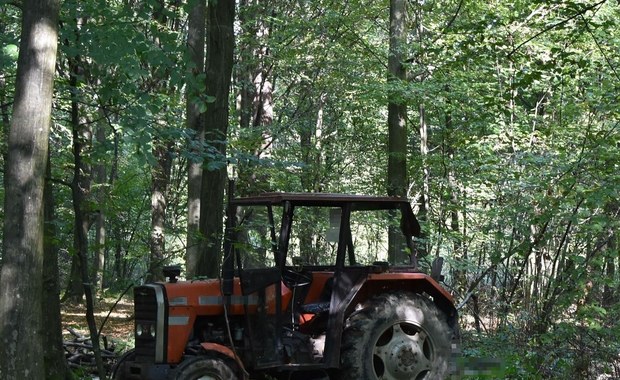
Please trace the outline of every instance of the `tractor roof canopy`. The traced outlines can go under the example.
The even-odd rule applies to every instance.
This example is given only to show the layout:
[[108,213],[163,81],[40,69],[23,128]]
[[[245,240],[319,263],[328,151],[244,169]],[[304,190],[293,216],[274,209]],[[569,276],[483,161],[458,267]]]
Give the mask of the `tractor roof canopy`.
[[414,236],[420,236],[420,226],[413,213],[410,203],[406,198],[343,194],[327,193],[289,193],[275,192],[273,193],[264,193],[260,195],[233,199],[230,204],[239,206],[248,205],[282,206],[287,202],[294,206],[327,207],[343,207],[350,204],[351,211],[376,210],[400,210],[403,218],[402,225],[406,232]]

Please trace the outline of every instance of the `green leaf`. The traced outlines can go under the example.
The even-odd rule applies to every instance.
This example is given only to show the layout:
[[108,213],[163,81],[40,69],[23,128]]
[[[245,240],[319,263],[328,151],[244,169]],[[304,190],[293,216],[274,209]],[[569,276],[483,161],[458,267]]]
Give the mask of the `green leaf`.
[[19,49],[17,45],[11,44],[7,44],[9,45],[5,45],[2,49],[2,55],[13,61],[17,61],[19,53]]

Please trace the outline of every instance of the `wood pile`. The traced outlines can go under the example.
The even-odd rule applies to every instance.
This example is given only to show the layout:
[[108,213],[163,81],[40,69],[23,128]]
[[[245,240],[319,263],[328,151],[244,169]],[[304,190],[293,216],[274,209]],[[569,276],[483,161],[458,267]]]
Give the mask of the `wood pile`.
[[[84,372],[93,373],[97,373],[97,367],[92,342],[89,336],[83,335],[71,328],[67,328],[73,339],[63,341],[63,345],[65,352],[65,356],[68,364],[71,369],[78,369]],[[101,351],[102,358],[106,371],[109,372],[118,356],[115,352],[115,344],[108,342],[107,336],[101,335],[99,340],[102,344]]]

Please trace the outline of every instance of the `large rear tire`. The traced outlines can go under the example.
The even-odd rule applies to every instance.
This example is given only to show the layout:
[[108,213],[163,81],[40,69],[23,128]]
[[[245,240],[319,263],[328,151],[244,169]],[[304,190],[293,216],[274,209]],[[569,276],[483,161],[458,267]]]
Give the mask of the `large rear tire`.
[[420,295],[407,292],[396,292],[379,295],[369,300],[361,309],[350,316],[344,329],[341,356],[341,380],[436,380],[449,378],[452,330],[448,325],[446,317],[429,299]]
[[188,357],[176,368],[174,378],[176,380],[235,380],[240,379],[237,369],[237,366],[232,359],[227,359],[211,356],[198,355],[193,357]]

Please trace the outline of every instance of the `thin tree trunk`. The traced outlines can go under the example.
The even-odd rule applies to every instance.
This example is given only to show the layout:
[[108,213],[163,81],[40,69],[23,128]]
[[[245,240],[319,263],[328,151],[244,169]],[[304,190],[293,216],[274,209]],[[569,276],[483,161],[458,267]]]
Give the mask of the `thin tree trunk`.
[[[85,297],[86,316],[99,376],[105,379],[105,374],[99,344],[99,338],[94,316],[94,302],[92,277],[89,271],[88,258],[89,245],[88,234],[90,227],[90,211],[87,207],[91,189],[92,167],[83,159],[90,154],[92,147],[92,133],[89,123],[81,117],[80,102],[81,98],[79,82],[80,74],[83,70],[80,56],[69,58],[70,74],[69,82],[71,91],[71,116],[74,164],[73,177],[71,185],[74,214],[74,257],[77,261],[77,266],[83,293]],[[84,20],[78,21],[78,25]]]
[[[86,318],[94,353],[99,376],[105,379],[105,371],[103,365],[99,343],[99,337],[96,324],[94,317],[94,302],[92,281],[88,269],[88,234],[89,226],[88,215],[83,208],[86,200],[86,194],[81,186],[83,182],[81,173],[79,169],[82,165],[81,161],[82,159],[79,148],[74,141],[74,153],[75,164],[74,177],[72,185],[72,196],[75,215],[76,253],[79,263],[81,278],[84,286],[84,290],[86,311]],[[74,140],[79,140],[76,133],[74,131]]]
[[[611,286],[609,284],[614,282],[616,278],[615,260],[618,252],[618,245],[616,231],[612,229],[609,232],[609,239],[607,245],[607,253],[605,261],[605,275],[603,276],[607,281],[603,288],[602,303],[604,307],[611,307],[616,302],[617,298],[615,289]],[[617,201],[606,205],[605,210],[610,217],[617,213],[618,207]]]
[[[106,219],[105,214],[106,188],[105,184],[107,183],[105,163],[101,162],[96,165],[94,169],[94,173],[95,181],[98,186],[95,194],[98,207],[95,218],[95,227],[96,231],[95,242],[95,250],[94,273],[95,271],[94,284],[95,288],[102,292],[105,286],[106,237]],[[98,146],[101,148],[106,144],[106,134],[104,124],[98,124],[96,131],[96,138]]]
[[0,357],[0,378],[6,380],[31,379],[41,379],[45,377],[44,359],[40,331],[42,327],[42,268],[44,253],[43,243],[44,233],[43,197],[48,148],[48,139],[51,121],[51,109],[58,34],[57,27],[59,2],[55,0],[23,0],[22,5],[22,24],[15,97],[8,141],[8,157],[4,179],[5,191],[3,249],[3,264],[0,274],[0,346],[2,350]]
[[71,263],[68,282],[62,297],[62,301],[77,304],[81,302],[83,298],[83,286],[81,278],[81,271],[79,258],[74,254],[72,254],[71,259]]
[[65,379],[71,379],[63,348],[61,316],[59,290],[58,251],[55,222],[53,189],[50,179],[51,175],[50,162],[48,153],[47,176],[44,191],[44,208],[45,228],[43,268],[43,286],[42,309],[46,315],[43,319],[42,338],[44,350],[45,378],[58,380]]
[[[449,188],[450,199],[448,200],[450,217],[450,229],[453,235],[453,257],[460,257],[465,264],[467,261],[467,253],[463,248],[463,241],[461,236],[459,217],[459,194],[453,162],[455,162],[453,141],[454,141],[453,135],[454,130],[451,107],[451,103],[449,97],[446,106],[445,129],[446,131],[444,141],[444,158],[445,174]],[[467,265],[459,265],[455,271],[455,285],[460,289],[468,289],[467,278]],[[446,94],[449,95],[449,86],[446,86]]]
[[[88,155],[92,146],[92,132],[86,120],[81,118],[80,93],[80,79],[84,70],[80,56],[73,56],[68,58],[69,74],[69,84],[71,100],[71,107],[70,118],[73,135],[74,175],[74,183],[76,180],[80,182],[72,185],[78,187],[72,191],[79,191],[83,192],[84,200],[89,196],[91,184],[91,167],[81,158],[85,155]],[[84,282],[82,278],[82,261],[79,256],[79,247],[84,244],[79,241],[80,235],[77,230],[74,230],[74,252],[72,259],[70,275],[66,290],[63,299],[75,303],[80,303],[84,294]],[[78,228],[78,218],[82,218],[87,224],[89,219],[87,216],[80,216],[76,214],[75,224],[74,229]],[[79,40],[79,30],[82,20],[77,20],[76,39]],[[78,173],[77,177],[74,173]]]
[[[166,215],[168,203],[168,191],[170,184],[170,177],[172,162],[172,152],[173,142],[162,133],[158,133],[152,141],[153,148],[152,153],[156,163],[151,169],[151,224],[149,274],[148,280],[155,281],[164,279],[162,270],[165,259],[165,235]],[[165,12],[166,2],[159,0],[157,9],[153,12],[152,19],[163,26],[175,30],[179,28],[176,17],[169,19]],[[152,67],[153,89],[165,92],[166,89],[171,92],[175,90],[172,86],[168,87],[167,83],[163,79],[169,74],[165,73],[161,74],[156,71],[157,67]],[[153,43],[162,49],[160,37],[156,34]],[[166,127],[165,122],[155,126],[156,130],[162,130]]]
[[90,190],[90,167],[84,163],[83,157],[91,142],[92,134],[88,128],[79,122],[79,109],[78,105],[75,92],[72,104],[73,140],[74,168],[72,187],[72,198],[75,217],[74,235],[74,247],[85,298],[86,318],[93,347],[97,367],[100,377],[104,378],[105,374],[99,344],[99,338],[94,316],[94,302],[92,277],[89,272],[88,261],[88,232],[90,228],[89,213],[85,206]]
[[151,169],[152,177],[151,200],[151,239],[150,243],[151,254],[149,264],[149,280],[152,281],[164,280],[162,269],[165,258],[165,226],[167,202],[166,196],[169,183],[172,160],[169,147],[160,142],[155,142],[155,146],[153,151],[157,164]]
[[234,35],[233,27],[235,11],[235,3],[231,1],[209,1],[208,59],[206,73],[207,80],[206,91],[208,96],[212,96],[215,100],[207,109],[205,116],[205,141],[215,148],[220,156],[207,162],[203,172],[202,183],[200,229],[204,239],[202,253],[196,269],[195,275],[213,277],[218,275],[221,256],[221,244],[223,225],[223,198],[226,179],[226,147],[224,141],[227,137],[229,109],[229,96],[233,63]]
[[[199,79],[204,72],[205,58],[205,52],[206,4],[205,0],[198,0],[189,12],[188,48],[193,66],[192,72],[188,72],[186,108],[188,128],[194,131],[193,139],[190,143],[193,151],[199,155],[203,152],[204,132],[204,115],[198,102],[200,94],[200,88],[194,83],[199,83]],[[197,263],[200,255],[200,246],[201,242],[200,231],[200,201],[202,178],[202,160],[190,158],[188,162],[188,212],[186,257],[187,279],[195,276]]]
[[[9,128],[10,121],[9,116],[9,108],[10,104],[6,98],[6,79],[4,73],[0,73],[0,155],[2,159],[3,164],[6,165],[7,159],[7,148],[6,144],[8,139],[6,138]],[[6,168],[1,168],[5,171],[6,171]]]
[[[112,225],[111,232],[113,236],[114,246],[114,261],[112,277],[114,284],[122,281],[126,278],[126,274],[123,270],[124,266],[123,248],[122,229],[120,225],[117,223]],[[115,130],[113,140],[114,152],[109,181],[111,186],[115,184],[118,178],[119,145],[119,137],[117,132]],[[115,290],[119,290],[120,288],[114,285],[113,286]]]
[[[428,131],[426,122],[425,109],[423,103],[419,107],[419,126],[420,148],[420,153],[422,165],[422,187],[420,199],[420,204],[418,214],[418,219],[423,222],[426,222],[430,206],[430,173],[427,161],[428,151]],[[418,246],[419,254],[423,256],[429,252],[429,245],[422,241]],[[422,238],[424,239],[424,229]]]
[[[405,197],[407,193],[408,182],[407,175],[407,139],[406,118],[407,108],[397,88],[400,81],[406,81],[406,71],[403,65],[403,50],[405,38],[406,8],[406,0],[390,0],[390,27],[388,69],[388,86],[390,86],[388,96],[388,157],[387,190],[388,195],[392,196]],[[402,263],[407,257],[402,247],[403,242],[397,225],[390,225],[389,234],[389,242],[388,261],[395,263]]]
[[[269,128],[273,121],[273,100],[274,80],[268,59],[270,54],[269,47],[269,37],[271,33],[272,24],[267,22],[270,12],[274,12],[274,8],[266,2],[258,0],[240,0],[238,19],[243,32],[240,36],[241,45],[238,50],[236,67],[238,71],[236,75],[237,86],[240,90],[239,115],[240,130],[248,147],[248,152],[258,159],[269,154],[272,138]],[[239,186],[234,189],[241,195],[255,194],[268,190],[269,186],[265,178],[257,168],[256,161],[249,160],[238,165]]]

